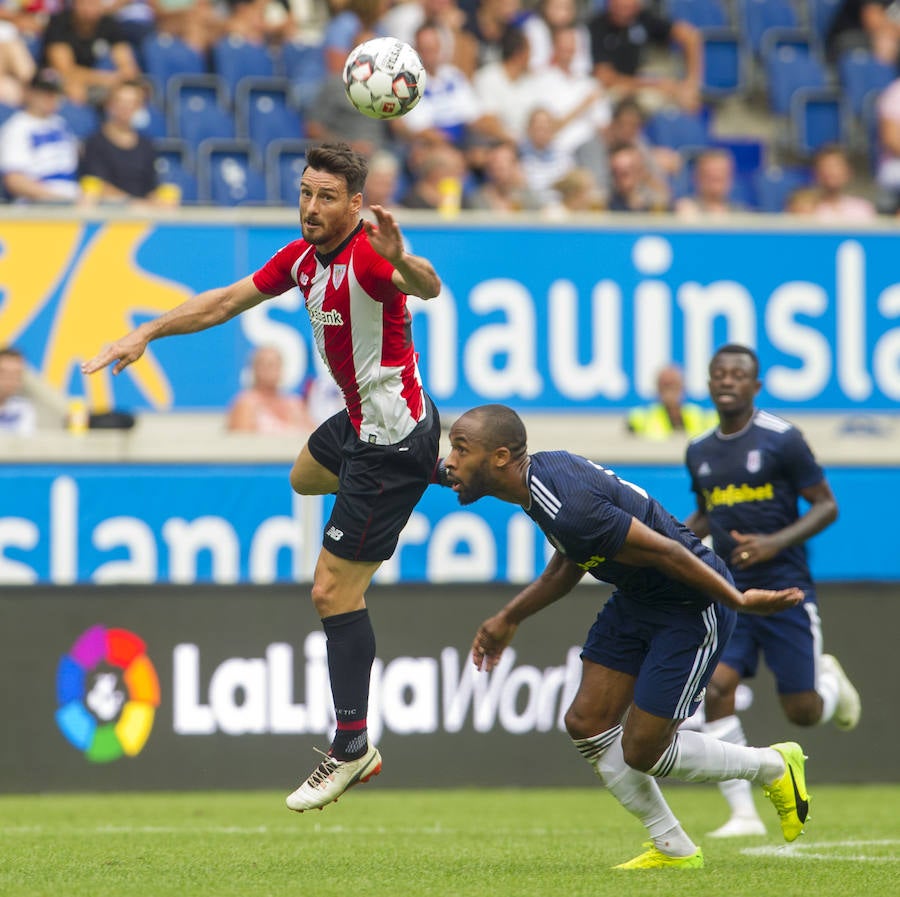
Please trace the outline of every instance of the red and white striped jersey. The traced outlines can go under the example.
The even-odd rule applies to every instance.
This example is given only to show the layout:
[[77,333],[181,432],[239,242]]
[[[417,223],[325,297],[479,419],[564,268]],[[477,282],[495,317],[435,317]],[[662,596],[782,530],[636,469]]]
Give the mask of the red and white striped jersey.
[[362,441],[377,444],[394,444],[405,438],[425,415],[424,395],[411,333],[411,322],[406,295],[398,290],[391,280],[394,267],[373,249],[361,224],[341,246],[326,256],[318,255],[314,246],[301,238],[286,245],[253,275],[253,282],[260,292],[276,296],[297,285],[303,295],[317,349],[342,391],[351,422]]

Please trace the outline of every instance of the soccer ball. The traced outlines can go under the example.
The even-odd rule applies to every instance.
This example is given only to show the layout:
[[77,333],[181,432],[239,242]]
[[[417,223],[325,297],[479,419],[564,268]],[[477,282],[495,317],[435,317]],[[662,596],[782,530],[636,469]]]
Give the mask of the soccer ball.
[[416,105],[424,92],[426,81],[426,72],[418,55],[412,47],[396,38],[384,37],[369,40],[355,47],[348,56],[344,66],[343,77],[346,93],[352,105],[366,116],[378,119],[391,119],[405,114]]

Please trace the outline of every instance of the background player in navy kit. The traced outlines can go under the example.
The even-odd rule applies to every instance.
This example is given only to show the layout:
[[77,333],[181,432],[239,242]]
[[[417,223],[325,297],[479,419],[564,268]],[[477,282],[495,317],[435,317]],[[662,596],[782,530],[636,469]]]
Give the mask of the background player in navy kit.
[[[704,731],[736,745],[747,743],[740,721],[735,714],[735,690],[742,679],[755,675],[760,651],[775,676],[781,704],[789,721],[806,726],[832,721],[841,729],[853,729],[860,716],[860,698],[835,658],[821,653],[821,627],[804,542],[830,525],[837,517],[837,504],[823,472],[800,432],[785,420],[754,407],[754,399],[761,386],[757,355],[745,346],[730,343],[717,350],[709,365],[709,389],[720,418],[719,428],[694,440],[687,449],[687,463],[698,508],[685,523],[702,538],[711,533],[716,553],[727,561],[739,589],[799,587],[804,591],[804,603],[767,618],[739,615],[735,630],[706,691]],[[733,780],[720,786],[732,810],[731,818],[711,835],[721,837],[765,834],[765,826],[757,814],[748,783]],[[797,506],[800,496],[810,505],[801,516]]]
[[735,609],[767,614],[796,604],[803,597],[799,589],[737,591],[723,561],[639,487],[619,479],[610,471],[565,451],[527,454],[525,425],[511,408],[490,404],[465,413],[450,430],[451,451],[443,463],[446,480],[466,505],[488,494],[520,506],[538,524],[557,551],[541,576],[480,627],[471,648],[475,665],[492,670],[521,621],[566,595],[586,573],[617,587],[591,629],[584,647],[581,684],[564,720],[575,745],[617,799],[645,825],[653,842],[651,849],[616,869],[695,868],[703,865],[702,851],[688,837],[667,805],[653,777],[671,776],[692,781],[721,781],[738,777],[761,784],[779,812],[785,838],[792,841],[800,834],[808,809],[802,749],[793,742],[758,749],[723,742],[699,732],[678,732],[679,724],[694,712],[735,621]]
[[370,673],[375,654],[375,639],[365,602],[365,591],[379,565],[393,554],[402,528],[435,472],[441,427],[436,408],[423,390],[410,333],[407,293],[428,299],[438,295],[442,284],[429,261],[405,252],[401,232],[390,212],[377,205],[370,207],[377,222],[362,222],[361,215],[367,161],[343,143],[310,148],[302,177],[299,204],[302,237],[281,248],[259,271],[231,285],[202,292],[108,346],[81,368],[90,374],[115,361],[114,374],[140,358],[151,339],[199,331],[221,323],[275,295],[299,285],[320,354],[343,393],[347,408],[320,424],[301,451],[289,476],[294,491],[305,495],[338,493],[314,573],[312,599],[325,629],[337,728],[328,754],[310,776],[287,799],[288,807],[300,812],[333,802],[349,787],[380,772],[382,756],[368,741],[366,723]]

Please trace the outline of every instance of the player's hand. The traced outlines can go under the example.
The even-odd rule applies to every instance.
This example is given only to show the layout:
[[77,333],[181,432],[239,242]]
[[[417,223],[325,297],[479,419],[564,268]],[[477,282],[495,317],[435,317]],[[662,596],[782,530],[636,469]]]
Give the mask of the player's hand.
[[780,552],[781,548],[770,534],[742,534],[732,529],[730,534],[736,543],[729,559],[729,564],[736,569],[742,570],[772,559]]
[[368,236],[370,244],[377,253],[396,266],[404,254],[404,248],[400,229],[391,212],[378,205],[374,205],[370,207],[376,219],[376,223],[364,220],[364,228]]
[[113,343],[103,347],[99,353],[87,362],[82,363],[81,370],[83,374],[91,374],[106,367],[113,362],[118,361],[113,368],[113,374],[118,374],[126,367],[141,357],[146,349],[148,340],[139,335],[137,331],[132,332]]
[[498,614],[482,623],[477,632],[472,645],[472,659],[475,666],[480,670],[492,671],[499,661],[504,649],[511,641],[517,628],[517,624],[509,623],[502,615]]
[[743,612],[765,615],[776,613],[793,607],[802,602],[805,593],[800,589],[795,587],[781,590],[749,589],[743,593],[744,602],[741,608]]

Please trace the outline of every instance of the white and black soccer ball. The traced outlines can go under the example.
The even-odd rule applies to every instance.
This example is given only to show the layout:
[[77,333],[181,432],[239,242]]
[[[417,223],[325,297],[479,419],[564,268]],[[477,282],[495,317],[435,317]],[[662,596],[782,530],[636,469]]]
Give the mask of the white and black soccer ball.
[[346,93],[352,105],[364,115],[378,119],[391,119],[405,114],[417,104],[425,90],[426,72],[416,51],[408,44],[392,37],[370,39],[355,47],[348,56],[344,66],[343,77]]

